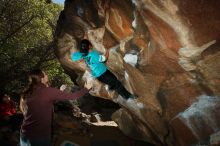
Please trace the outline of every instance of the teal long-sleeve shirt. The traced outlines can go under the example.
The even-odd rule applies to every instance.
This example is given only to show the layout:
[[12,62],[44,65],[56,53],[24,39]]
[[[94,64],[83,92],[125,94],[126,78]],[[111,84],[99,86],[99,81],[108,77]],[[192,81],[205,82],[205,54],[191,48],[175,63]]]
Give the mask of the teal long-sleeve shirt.
[[107,71],[107,67],[104,62],[105,60],[103,56],[93,49],[92,51],[87,54],[89,55],[84,56],[84,54],[79,52],[75,52],[71,54],[71,60],[76,61],[83,59],[84,59],[86,63],[89,67],[91,71],[92,76],[97,78],[98,77],[100,76]]

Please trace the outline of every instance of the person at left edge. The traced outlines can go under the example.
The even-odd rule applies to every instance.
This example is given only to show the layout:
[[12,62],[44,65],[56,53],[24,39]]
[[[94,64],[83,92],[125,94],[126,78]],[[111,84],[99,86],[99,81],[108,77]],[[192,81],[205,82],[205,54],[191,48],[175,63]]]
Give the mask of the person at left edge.
[[90,84],[85,84],[85,88],[82,89],[73,93],[67,93],[55,88],[49,87],[48,82],[48,78],[47,74],[43,71],[39,69],[30,72],[29,77],[29,84],[28,88],[24,91],[21,97],[20,104],[20,108],[24,116],[24,117],[20,132],[20,146],[51,146],[51,127],[52,121],[53,103],[54,101],[61,100],[76,99],[88,93],[91,86]]

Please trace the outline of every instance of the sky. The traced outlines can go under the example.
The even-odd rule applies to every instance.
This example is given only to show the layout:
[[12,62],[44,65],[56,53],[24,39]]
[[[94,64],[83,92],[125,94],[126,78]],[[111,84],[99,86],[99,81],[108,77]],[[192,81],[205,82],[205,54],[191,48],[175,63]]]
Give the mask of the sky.
[[54,3],[64,4],[64,1],[66,0],[53,0]]

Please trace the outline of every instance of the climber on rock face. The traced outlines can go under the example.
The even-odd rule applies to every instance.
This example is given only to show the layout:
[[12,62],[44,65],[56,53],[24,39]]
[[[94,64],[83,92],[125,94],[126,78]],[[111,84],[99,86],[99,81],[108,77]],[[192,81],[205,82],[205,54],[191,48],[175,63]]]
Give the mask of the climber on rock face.
[[133,99],[134,97],[134,95],[133,95],[127,91],[120,81],[117,78],[114,74],[109,71],[105,63],[107,61],[109,54],[108,49],[104,55],[99,54],[93,47],[89,40],[85,39],[83,39],[80,43],[79,48],[79,52],[75,52],[71,54],[71,60],[74,61],[82,61],[84,60],[87,65],[90,69],[92,76],[97,79],[101,82],[106,84],[109,85],[109,89],[117,91],[124,99]]

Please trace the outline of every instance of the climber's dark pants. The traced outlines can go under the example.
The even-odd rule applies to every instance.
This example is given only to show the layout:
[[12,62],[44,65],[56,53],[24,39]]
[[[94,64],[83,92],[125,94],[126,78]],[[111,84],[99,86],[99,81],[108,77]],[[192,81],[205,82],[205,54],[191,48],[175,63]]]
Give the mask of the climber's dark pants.
[[105,73],[98,77],[96,78],[100,81],[108,85],[109,85],[109,89],[112,90],[114,90],[118,92],[118,94],[120,94],[123,98],[127,99],[131,97],[132,96],[131,93],[128,92],[122,84],[113,73],[111,73],[108,69]]

